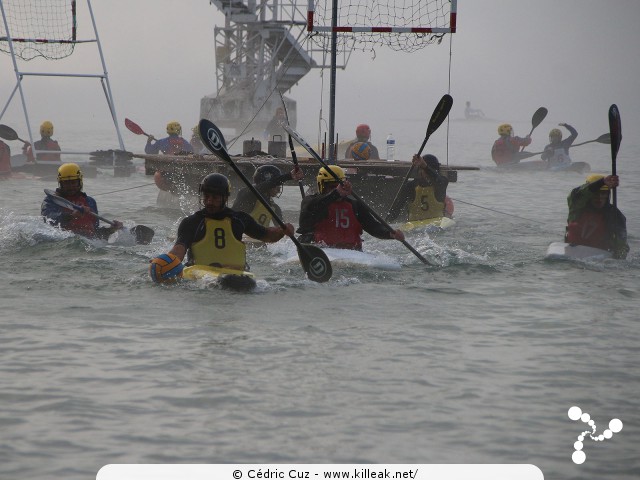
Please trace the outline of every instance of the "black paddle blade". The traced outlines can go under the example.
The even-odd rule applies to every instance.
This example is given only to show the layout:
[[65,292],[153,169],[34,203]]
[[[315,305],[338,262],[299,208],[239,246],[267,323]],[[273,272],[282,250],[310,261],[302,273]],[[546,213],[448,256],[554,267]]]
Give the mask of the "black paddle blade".
[[615,162],[621,141],[622,136],[621,133],[621,120],[618,108],[614,103],[609,109],[608,116],[610,130],[611,148],[612,160]]
[[596,139],[596,142],[606,144],[611,144],[611,137],[610,133],[607,133],[602,135]]
[[309,279],[315,282],[322,283],[328,281],[332,275],[332,266],[326,254],[323,250],[316,246],[308,244],[299,244],[298,242],[297,246],[299,258],[305,272],[306,272]]
[[439,103],[436,107],[431,117],[428,127],[427,131],[427,135],[431,135],[444,121],[448,115],[452,107],[453,102],[453,98],[448,94],[444,94]]
[[1,126],[0,124],[0,138],[2,138],[8,140],[14,140],[18,139],[17,133],[12,128],[7,126],[7,125],[2,124]]
[[535,129],[546,117],[548,113],[548,112],[547,108],[543,107],[541,107],[533,114],[532,119],[532,128]]
[[201,138],[206,147],[212,152],[216,154],[229,163],[230,158],[226,148],[226,143],[223,135],[217,126],[207,119],[201,119],[198,126],[198,130]]
[[154,230],[149,227],[142,225],[136,225],[129,230],[136,238],[136,243],[139,244],[146,245],[150,244],[155,234]]

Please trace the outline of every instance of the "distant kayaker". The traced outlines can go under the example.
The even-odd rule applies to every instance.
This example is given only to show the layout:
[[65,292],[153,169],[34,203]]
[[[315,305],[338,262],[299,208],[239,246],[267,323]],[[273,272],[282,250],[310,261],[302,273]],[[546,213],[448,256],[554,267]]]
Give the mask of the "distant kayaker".
[[364,158],[358,158],[358,152],[354,153],[354,148],[356,148],[356,144],[361,147],[364,142],[366,144],[367,156],[366,160],[379,160],[380,158],[378,150],[370,140],[371,132],[369,125],[365,124],[361,124],[356,127],[356,140],[350,143],[346,149],[345,158],[350,159],[366,159]]
[[175,120],[167,124],[166,131],[169,136],[156,141],[155,137],[153,135],[149,135],[145,147],[145,154],[156,154],[161,153],[169,155],[176,155],[193,153],[193,149],[190,143],[182,137],[182,131],[181,124]]
[[453,203],[446,193],[447,187],[449,182],[448,178],[440,173],[440,163],[434,155],[428,154],[421,157],[415,153],[412,159],[412,164],[417,170],[416,178],[406,183],[400,191],[394,207],[389,213],[387,218],[391,223],[398,217],[403,208],[407,209],[408,221],[418,221],[433,218],[440,218],[444,216],[451,218],[453,214]]
[[620,259],[626,258],[629,248],[627,240],[626,217],[609,202],[610,190],[619,186],[619,177],[615,175],[590,174],[586,179],[586,183],[572,190],[568,198],[569,212],[566,229],[565,242],[572,244],[589,246],[612,252],[613,256]]
[[491,152],[492,158],[498,166],[514,164],[518,163],[519,161],[518,153],[521,147],[528,146],[532,141],[529,135],[523,138],[514,135],[512,125],[504,123],[498,127],[498,132],[500,136],[494,143]]
[[83,175],[79,166],[74,163],[65,163],[58,168],[58,187],[55,191],[57,195],[81,207],[82,211],[74,209],[70,210],[55,203],[48,194],[41,205],[41,213],[45,222],[90,238],[107,239],[112,233],[124,227],[121,222],[113,221],[114,225],[109,227],[100,227],[98,218],[90,213],[99,214],[95,199],[83,192]]
[[346,178],[344,170],[336,165],[328,165],[343,183],[339,183],[324,167],[319,170],[317,177],[318,189],[319,193],[307,196],[302,200],[298,231],[300,243],[316,243],[330,247],[357,250],[362,250],[362,236],[363,230],[378,239],[389,239],[404,240],[404,233],[400,230],[390,230],[376,219],[361,201],[351,196],[352,190],[351,184]]
[[[167,255],[172,259],[178,258],[181,262],[187,256],[187,265],[205,265],[243,270],[247,270],[246,259],[246,247],[242,239],[243,233],[254,239],[269,243],[280,241],[285,235],[293,236],[294,226],[286,223],[286,228],[276,227],[265,227],[257,223],[249,214],[231,209],[227,205],[230,194],[230,183],[227,177],[217,172],[204,177],[199,186],[200,201],[203,208],[182,220],[179,225],[175,244]],[[167,263],[156,257],[151,262]]]
[[[276,213],[280,219],[283,217],[281,209],[272,199],[281,196],[283,184],[291,180],[301,180],[305,177],[298,165],[290,172],[283,174],[278,167],[271,165],[264,165],[257,168],[253,176],[253,183],[255,187]],[[248,213],[261,225],[267,227],[273,223],[271,215],[248,187],[240,189],[231,209],[242,211]]]
[[[30,143],[26,142],[23,146],[23,154],[25,154],[28,162],[34,162],[34,155],[33,151],[62,151],[57,141],[53,140],[52,137],[54,130],[53,122],[45,121],[40,125],[40,131],[41,139],[34,142],[33,149]],[[52,161],[59,162],[61,159],[59,153],[38,153],[35,158],[38,161]]]
[[485,115],[483,111],[479,109],[475,109],[471,107],[470,101],[466,101],[464,114],[465,112],[465,118],[469,120],[470,119],[480,119],[485,117]]
[[9,176],[11,173],[11,151],[9,145],[0,140],[0,176]]
[[571,164],[571,159],[569,155],[569,148],[578,136],[578,132],[570,125],[565,123],[561,123],[558,125],[564,127],[570,132],[570,136],[563,140],[563,136],[562,131],[556,128],[552,129],[549,133],[549,144],[545,146],[544,151],[541,156],[542,160],[548,161],[548,168],[552,170],[557,169],[561,169]]

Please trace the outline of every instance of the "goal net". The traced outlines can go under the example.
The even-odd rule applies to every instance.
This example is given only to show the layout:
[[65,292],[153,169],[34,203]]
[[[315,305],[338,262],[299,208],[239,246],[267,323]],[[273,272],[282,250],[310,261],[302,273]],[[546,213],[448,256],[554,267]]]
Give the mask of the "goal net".
[[[337,10],[333,11],[333,0],[308,0],[307,27],[313,38],[321,36],[317,41],[325,41],[324,37],[336,31],[338,45],[365,51],[372,51],[378,46],[385,46],[397,51],[413,52],[434,43],[440,43],[444,35],[456,32],[456,18],[457,0],[339,0]],[[335,13],[336,27],[331,26]]]
[[72,54],[76,43],[76,0],[0,0],[0,7],[2,15],[2,23],[0,23],[0,51],[11,53],[9,40],[12,41],[13,51],[16,56],[24,60],[31,60],[37,57],[42,57],[53,60],[67,57]]

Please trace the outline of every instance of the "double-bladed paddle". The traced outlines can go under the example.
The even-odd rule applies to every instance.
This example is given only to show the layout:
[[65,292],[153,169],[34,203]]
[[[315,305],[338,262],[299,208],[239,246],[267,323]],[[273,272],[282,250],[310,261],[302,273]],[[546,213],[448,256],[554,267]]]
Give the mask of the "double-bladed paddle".
[[[449,94],[445,94],[440,101],[433,112],[428,125],[426,135],[418,152],[418,156],[420,156],[431,134],[437,130],[440,125],[444,122],[450,111],[452,106],[453,100]],[[411,164],[408,171],[403,180],[397,192],[386,216],[387,220],[389,219],[389,212],[393,211],[399,199],[399,195],[406,183],[413,169],[413,164]]]
[[[547,115],[548,111],[545,107],[541,107],[533,113],[532,120],[531,119],[532,126],[531,130],[528,136],[530,137],[532,134],[534,130],[544,119]],[[523,151],[525,147],[523,146],[520,151]]]
[[[621,130],[621,120],[619,111],[617,105],[613,104],[609,107],[608,117],[610,130],[611,144],[612,170],[612,175],[617,175],[616,161],[622,137]],[[613,188],[612,201],[614,208],[617,208],[617,189]]]
[[[338,183],[343,184],[343,182],[336,173],[331,170],[327,164],[322,159],[304,139],[294,130],[288,125],[283,125],[283,128],[319,162],[334,178]],[[361,202],[362,206],[374,217],[391,232],[395,231],[388,223],[369,206],[352,190],[351,196],[352,196]],[[412,246],[405,240],[400,241],[418,258],[425,264],[433,265]]]
[[[263,205],[271,215],[274,220],[284,229],[286,226],[273,209],[251,182],[247,178],[233,161],[228,153],[224,137],[218,127],[210,121],[206,119],[201,119],[198,127],[200,136],[206,147],[229,165]],[[288,235],[296,246],[301,264],[309,279],[316,282],[326,282],[332,277],[332,266],[325,252],[319,248],[313,245],[303,244],[296,239],[294,235]]]
[[[611,144],[611,137],[610,133],[606,133],[595,139],[571,145],[570,148],[572,148],[583,145],[595,142],[605,144]],[[544,151],[540,152],[531,152],[533,153],[526,152],[522,152],[522,154],[518,154],[518,158],[521,160],[534,156],[541,155]]]
[[[142,225],[136,225],[129,230],[136,238],[136,243],[146,245],[150,243],[153,238],[155,231],[149,227]],[[84,212],[83,207],[72,202],[60,196],[54,191],[48,189],[44,189],[45,194],[55,203],[64,208]],[[93,212],[88,212],[93,216],[114,227],[115,223]]]

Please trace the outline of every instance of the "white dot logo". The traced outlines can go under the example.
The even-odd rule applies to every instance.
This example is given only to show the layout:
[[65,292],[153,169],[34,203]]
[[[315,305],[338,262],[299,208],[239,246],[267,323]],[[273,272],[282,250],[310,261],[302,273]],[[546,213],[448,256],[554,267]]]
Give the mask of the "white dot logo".
[[587,436],[592,440],[597,442],[612,438],[614,433],[619,433],[623,427],[622,421],[616,418],[612,419],[609,423],[609,428],[605,430],[600,434],[596,435],[597,426],[594,421],[588,413],[582,412],[581,408],[577,406],[573,406],[568,411],[568,417],[575,422],[579,420],[591,427],[591,431],[587,430],[578,435],[577,440],[574,444],[574,452],[572,455],[572,461],[577,464],[583,464],[586,460],[586,454],[583,450],[584,446],[583,442]]

